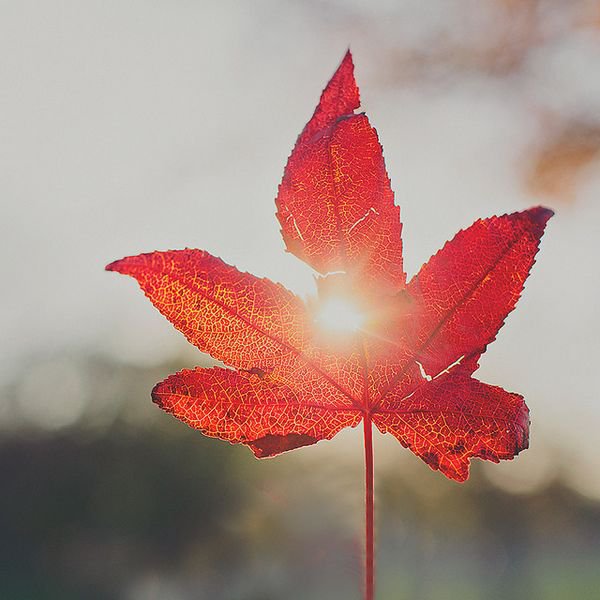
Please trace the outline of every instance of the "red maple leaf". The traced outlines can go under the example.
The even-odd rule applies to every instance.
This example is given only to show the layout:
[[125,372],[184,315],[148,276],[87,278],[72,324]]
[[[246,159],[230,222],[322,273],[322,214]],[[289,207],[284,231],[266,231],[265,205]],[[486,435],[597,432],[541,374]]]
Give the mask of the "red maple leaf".
[[[160,407],[206,435],[247,445],[259,459],[334,437],[341,429],[364,423],[368,488],[370,476],[372,520],[372,422],[382,433],[390,433],[434,469],[455,480],[465,481],[472,456],[493,461],[512,458],[528,445],[529,412],[521,396],[472,378],[480,357],[518,301],[551,211],[540,206],[521,212],[478,220],[447,243],[407,284],[402,262],[401,225],[376,132],[363,112],[358,114],[359,92],[354,79],[352,58],[348,52],[320,98],[316,111],[300,135],[286,167],[277,198],[277,214],[287,249],[319,272],[317,300],[307,303],[279,284],[244,273],[202,250],[154,252],[126,258],[108,265],[107,269],[133,276],[154,305],[193,344],[231,368],[198,368],[173,374],[154,388],[152,398]],[[332,307],[334,318],[345,317],[355,330],[325,331],[320,310]],[[344,302],[354,302],[355,313]]]
[[143,254],[111,263],[106,269],[133,276],[156,308],[199,349],[233,368],[183,370],[158,384],[151,395],[159,406],[205,434],[249,446],[260,459],[332,437],[346,426],[357,426],[366,415],[382,432],[391,433],[433,468],[458,481],[467,479],[469,458],[476,457],[494,461],[511,458],[528,445],[528,410],[521,396],[471,378],[480,357],[519,298],[551,211],[540,206],[526,211],[480,220],[456,235],[406,285],[402,262],[401,224],[377,135],[364,113],[354,113],[359,106],[359,92],[354,79],[352,58],[349,52],[323,92],[317,110],[300,135],[286,167],[277,199],[278,215],[287,249],[325,276],[319,282],[319,303],[351,295],[368,317],[358,331],[331,335],[320,333],[312,308],[281,285],[239,271],[204,251],[191,249]]

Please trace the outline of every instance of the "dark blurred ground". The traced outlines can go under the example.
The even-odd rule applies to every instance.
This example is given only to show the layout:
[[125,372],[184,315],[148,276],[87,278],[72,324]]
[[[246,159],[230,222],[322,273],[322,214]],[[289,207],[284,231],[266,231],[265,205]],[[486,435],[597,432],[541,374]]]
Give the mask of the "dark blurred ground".
[[[257,461],[246,449],[203,437],[155,408],[147,395],[154,382],[175,368],[174,363],[146,369],[118,365],[103,357],[78,358],[76,364],[84,382],[117,382],[111,389],[119,404],[112,414],[81,415],[78,421],[55,432],[26,420],[0,441],[0,467],[5,487],[0,499],[0,597],[13,600],[88,599],[207,599],[224,600],[333,599],[360,598],[362,537],[362,485],[360,436],[354,435],[265,461]],[[597,599],[600,588],[600,505],[573,492],[556,476],[532,493],[513,495],[493,485],[475,462],[471,479],[463,486],[448,481],[417,460],[407,462],[408,452],[398,445],[377,472],[377,558],[379,599],[501,599],[528,600]],[[18,410],[20,389],[10,385],[4,392],[4,405]],[[101,386],[90,391],[89,408],[102,396]],[[352,443],[350,454],[337,450]]]

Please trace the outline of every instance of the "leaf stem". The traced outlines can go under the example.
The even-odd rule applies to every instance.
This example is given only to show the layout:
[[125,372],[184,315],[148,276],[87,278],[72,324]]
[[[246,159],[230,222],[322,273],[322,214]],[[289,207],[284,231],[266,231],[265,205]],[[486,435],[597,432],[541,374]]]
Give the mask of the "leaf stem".
[[364,431],[365,469],[365,528],[366,532],[365,539],[365,600],[374,600],[374,487],[372,425],[370,412],[366,411],[363,419]]

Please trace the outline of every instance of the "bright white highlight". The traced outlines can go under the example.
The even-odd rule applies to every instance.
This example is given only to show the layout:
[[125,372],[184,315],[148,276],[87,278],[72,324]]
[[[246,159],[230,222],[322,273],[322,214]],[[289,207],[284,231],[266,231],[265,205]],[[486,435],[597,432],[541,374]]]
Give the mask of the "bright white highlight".
[[315,319],[319,326],[324,329],[333,333],[351,333],[356,331],[363,327],[365,320],[365,316],[361,310],[354,304],[350,301],[342,298],[332,298],[325,301],[321,306],[318,311]]

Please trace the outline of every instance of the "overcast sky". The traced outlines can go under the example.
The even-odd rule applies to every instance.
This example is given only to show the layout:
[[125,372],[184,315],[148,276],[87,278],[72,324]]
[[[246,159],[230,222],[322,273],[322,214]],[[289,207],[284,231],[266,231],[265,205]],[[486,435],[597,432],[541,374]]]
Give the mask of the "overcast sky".
[[572,198],[536,197],[523,182],[533,154],[542,146],[550,128],[576,123],[600,127],[600,40],[598,26],[583,20],[585,1],[533,15],[534,34],[515,32],[523,15],[517,15],[507,33],[528,47],[515,50],[517,67],[487,68],[478,62],[484,51],[504,53],[507,42],[493,38],[502,28],[496,2],[399,2],[171,1],[0,1],[0,228],[2,293],[0,297],[0,380],[7,381],[21,364],[34,369],[37,357],[76,347],[111,354],[130,363],[165,360],[186,342],[143,298],[133,281],[102,271],[105,264],[122,256],[157,249],[196,247],[206,249],[245,270],[278,280],[304,295],[312,288],[312,273],[284,251],[272,202],[290,149],[348,46],[353,50],[364,108],[379,132],[404,225],[405,263],[409,275],[459,229],[478,218],[544,204],[556,209],[523,299],[483,359],[478,377],[524,394],[532,411],[535,434],[558,445],[577,471],[600,472],[596,429],[600,412],[595,376],[599,361],[599,313],[600,162],[597,153],[577,174]]

